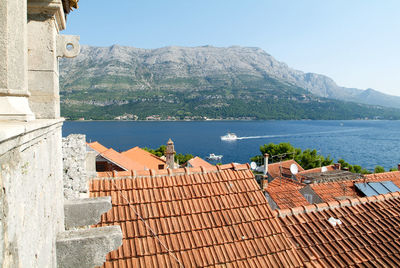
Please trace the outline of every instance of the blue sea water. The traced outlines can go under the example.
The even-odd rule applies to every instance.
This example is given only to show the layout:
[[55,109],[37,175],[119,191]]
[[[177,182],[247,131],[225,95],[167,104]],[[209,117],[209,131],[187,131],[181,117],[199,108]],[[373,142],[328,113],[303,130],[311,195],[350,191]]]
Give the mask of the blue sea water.
[[[204,158],[211,153],[224,155],[221,162],[226,163],[234,162],[243,163],[249,162],[249,158],[260,153],[259,149],[260,145],[271,143],[289,142],[294,146],[303,149],[309,148],[318,150],[320,154],[327,156],[329,155],[336,160],[342,158],[351,164],[358,164],[371,170],[377,165],[381,165],[388,169],[400,163],[400,121],[206,121],[172,122],[149,121],[145,122],[121,121],[66,121],[63,127],[63,137],[73,133],[79,133],[86,134],[87,141],[98,141],[107,147],[111,147],[118,151],[124,151],[135,146],[156,148],[166,143],[170,137],[175,143],[175,150],[179,153],[189,153]],[[220,137],[228,132],[233,132],[242,139],[231,142],[221,141]]]

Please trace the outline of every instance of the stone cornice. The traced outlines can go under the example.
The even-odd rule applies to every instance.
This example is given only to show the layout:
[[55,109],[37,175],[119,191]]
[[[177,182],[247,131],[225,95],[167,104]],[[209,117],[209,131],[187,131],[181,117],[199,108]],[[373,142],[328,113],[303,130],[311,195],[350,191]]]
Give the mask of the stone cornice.
[[47,14],[55,16],[55,17],[57,24],[58,30],[61,31],[65,29],[66,27],[65,12],[64,14],[63,5],[61,1],[62,0],[28,0],[28,14]]

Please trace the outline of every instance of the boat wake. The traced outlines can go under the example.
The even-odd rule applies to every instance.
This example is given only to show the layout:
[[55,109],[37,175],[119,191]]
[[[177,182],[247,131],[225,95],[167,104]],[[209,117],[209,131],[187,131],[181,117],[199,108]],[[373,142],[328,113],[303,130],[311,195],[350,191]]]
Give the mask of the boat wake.
[[311,136],[325,134],[331,134],[338,133],[351,132],[363,130],[362,128],[358,128],[354,129],[342,130],[332,131],[318,132],[300,133],[292,134],[272,135],[268,135],[250,136],[236,137],[236,140],[257,139],[270,138],[284,137],[301,136]]

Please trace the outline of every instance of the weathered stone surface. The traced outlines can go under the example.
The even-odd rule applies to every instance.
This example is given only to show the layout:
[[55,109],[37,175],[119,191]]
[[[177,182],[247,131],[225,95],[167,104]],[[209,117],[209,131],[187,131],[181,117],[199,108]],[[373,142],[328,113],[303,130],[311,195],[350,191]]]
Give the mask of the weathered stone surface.
[[66,199],[75,199],[79,198],[82,194],[86,194],[88,191],[88,175],[86,167],[86,136],[81,134],[72,134],[67,137],[63,139],[63,163],[64,185],[64,195]]
[[27,84],[27,51],[26,46],[27,42],[26,33],[26,23],[27,1],[3,0],[0,6],[0,120],[33,120],[34,116],[28,104],[27,96],[29,96]]
[[28,86],[31,93],[29,100],[31,107],[37,118],[57,118],[60,116],[59,97],[58,59],[56,53],[58,31],[53,16],[49,14],[29,14],[28,17],[28,75]]
[[87,150],[86,155],[86,167],[87,175],[89,179],[94,178],[97,176],[96,167],[96,158],[98,154],[99,153],[93,150]]
[[100,222],[101,216],[104,212],[105,213],[112,208],[111,197],[100,197],[96,198],[90,198],[71,200],[65,201],[64,207],[65,221],[65,228],[68,229],[76,227],[80,227],[85,226],[96,224]]
[[106,226],[108,227],[103,227],[88,229],[68,231],[61,233],[57,239],[57,263],[59,268],[90,268],[102,265],[105,261],[105,257],[107,253],[118,248],[122,243],[122,234],[120,226]]
[[55,239],[58,232],[64,231],[64,222],[62,178],[61,143],[61,132],[62,120],[36,120],[29,122],[0,122],[0,187],[1,191],[0,198],[1,209],[0,214],[0,234],[3,239],[1,244],[2,250],[0,267],[56,267]]

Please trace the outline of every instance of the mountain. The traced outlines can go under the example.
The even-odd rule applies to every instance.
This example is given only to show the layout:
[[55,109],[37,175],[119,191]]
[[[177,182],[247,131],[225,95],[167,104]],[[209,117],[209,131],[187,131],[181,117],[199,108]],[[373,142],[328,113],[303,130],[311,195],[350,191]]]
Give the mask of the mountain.
[[214,118],[223,117],[249,117],[261,119],[339,119],[374,118],[395,118],[399,113],[398,109],[384,108],[375,105],[400,107],[400,97],[389,96],[372,90],[365,91],[340,87],[331,79],[325,76],[311,73],[306,73],[289,68],[286,64],[278,61],[260,48],[234,46],[226,48],[208,46],[198,47],[167,47],[156,49],[144,49],[114,45],[110,47],[98,47],[82,46],[80,55],[73,59],[64,59],[60,61],[60,78],[62,111],[65,116],[74,118],[84,116],[99,119],[110,119],[123,114],[135,114],[142,118],[150,115],[173,116],[181,118],[185,116],[194,117],[205,116]]

